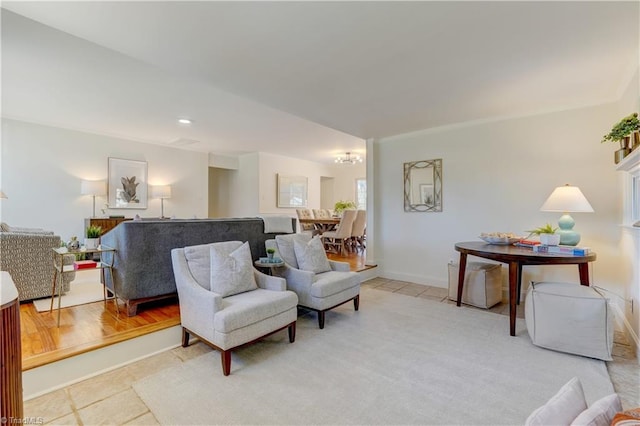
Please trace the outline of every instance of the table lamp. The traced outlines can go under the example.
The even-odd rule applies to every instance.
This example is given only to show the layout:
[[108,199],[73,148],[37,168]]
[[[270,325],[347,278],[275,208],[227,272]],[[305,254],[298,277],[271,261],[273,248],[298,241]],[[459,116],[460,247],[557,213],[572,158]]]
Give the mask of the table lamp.
[[580,240],[580,234],[573,230],[575,223],[574,219],[568,214],[572,212],[594,212],[593,208],[578,187],[567,184],[556,188],[547,199],[540,209],[541,211],[550,212],[562,212],[563,214],[558,221],[560,238],[560,244],[574,246],[578,244]]
[[93,199],[93,213],[91,217],[94,218],[96,217],[95,212],[95,196],[101,196],[106,195],[107,192],[106,181],[102,180],[93,181],[89,180],[81,180],[81,195],[91,195]]
[[151,193],[153,198],[159,198],[161,201],[161,218],[164,218],[164,207],[163,203],[165,199],[171,198],[172,193],[170,185],[157,185],[152,187]]

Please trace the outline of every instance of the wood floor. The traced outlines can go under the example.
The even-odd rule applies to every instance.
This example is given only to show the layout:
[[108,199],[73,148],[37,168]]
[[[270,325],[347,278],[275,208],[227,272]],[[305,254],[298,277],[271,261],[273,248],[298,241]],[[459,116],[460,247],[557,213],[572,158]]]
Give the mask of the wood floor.
[[[30,301],[20,305],[21,318],[22,354],[23,371],[116,343],[180,324],[179,310],[177,299],[167,299],[158,302],[141,305],[136,316],[128,318],[124,312],[124,307],[120,304],[120,315],[117,314],[114,303],[111,299],[105,305],[102,301],[62,309],[60,327],[56,327],[57,311],[50,312],[38,312]],[[365,266],[365,254],[360,253],[347,253],[343,256],[328,254],[330,259],[348,262],[352,271],[361,271],[375,266]]]

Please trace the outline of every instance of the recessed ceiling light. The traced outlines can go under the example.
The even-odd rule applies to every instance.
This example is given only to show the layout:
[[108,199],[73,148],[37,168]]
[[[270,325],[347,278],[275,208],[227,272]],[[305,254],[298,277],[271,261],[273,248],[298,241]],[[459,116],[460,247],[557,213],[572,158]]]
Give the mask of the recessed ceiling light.
[[179,124],[188,125],[192,124],[192,120],[191,120],[187,118],[179,118],[178,121]]

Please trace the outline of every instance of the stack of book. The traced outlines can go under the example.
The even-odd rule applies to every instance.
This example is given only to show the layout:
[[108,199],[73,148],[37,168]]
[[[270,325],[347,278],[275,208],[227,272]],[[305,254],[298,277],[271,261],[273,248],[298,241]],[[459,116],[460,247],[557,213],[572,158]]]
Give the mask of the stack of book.
[[74,262],[74,268],[75,270],[92,268],[96,268],[97,264],[97,262],[92,260],[80,260]]
[[586,247],[565,246],[561,245],[555,246],[537,245],[533,247],[533,252],[542,253],[564,254],[578,256],[587,256],[590,252],[590,248]]
[[531,248],[535,246],[542,244],[538,241],[522,239],[513,244],[516,246]]

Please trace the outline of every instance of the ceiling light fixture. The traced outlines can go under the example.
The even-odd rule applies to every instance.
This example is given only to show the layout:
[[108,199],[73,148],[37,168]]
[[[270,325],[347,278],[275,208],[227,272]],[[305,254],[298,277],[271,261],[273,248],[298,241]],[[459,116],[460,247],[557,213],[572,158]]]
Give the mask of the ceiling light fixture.
[[346,152],[344,156],[337,156],[335,160],[335,163],[344,164],[349,164],[354,165],[357,163],[361,163],[364,161],[363,160],[360,156],[356,154],[352,154],[351,152]]
[[179,118],[178,121],[178,123],[184,125],[188,125],[192,124],[192,120],[191,120],[187,118]]

